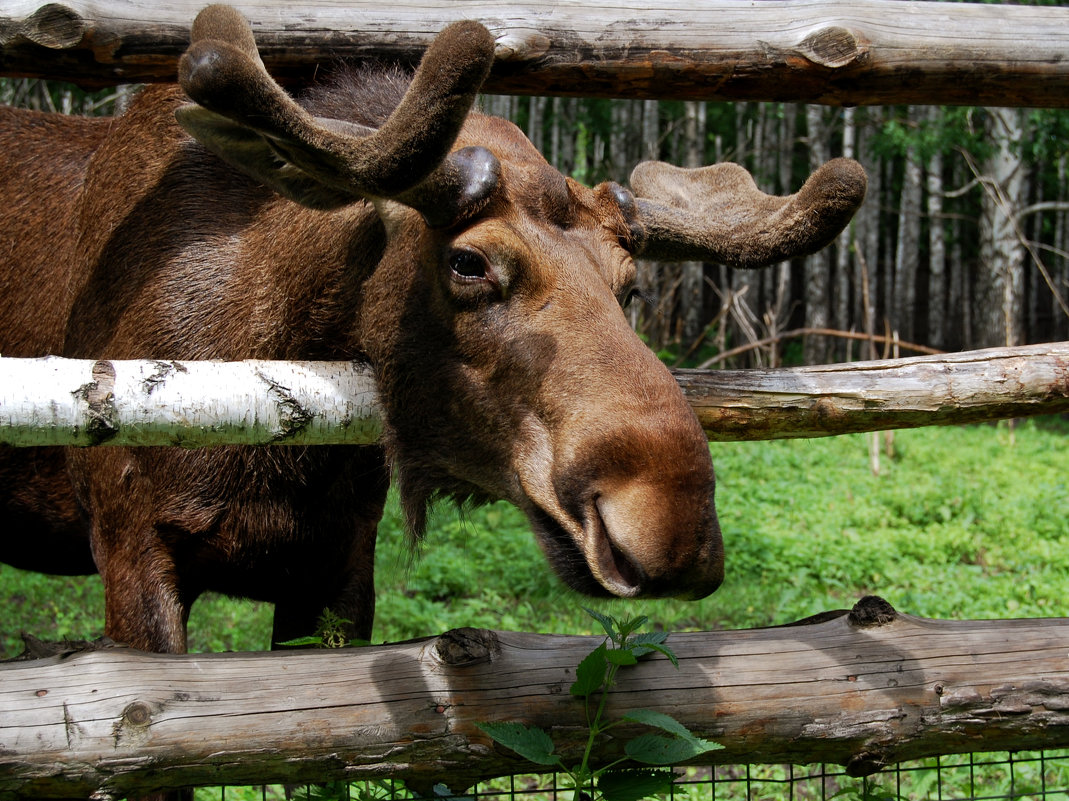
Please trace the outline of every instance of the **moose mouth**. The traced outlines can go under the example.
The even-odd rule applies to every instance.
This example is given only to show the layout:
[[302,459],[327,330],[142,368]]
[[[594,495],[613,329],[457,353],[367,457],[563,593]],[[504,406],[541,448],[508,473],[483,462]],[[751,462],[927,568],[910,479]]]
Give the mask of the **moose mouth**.
[[591,567],[590,559],[571,534],[549,514],[540,508],[528,512],[530,523],[547,559],[558,576],[572,589],[593,597],[618,597],[631,598],[645,595],[645,578],[642,569],[633,563],[612,541],[594,503],[590,520],[585,527],[585,537],[592,538],[591,557],[597,561],[597,572]]

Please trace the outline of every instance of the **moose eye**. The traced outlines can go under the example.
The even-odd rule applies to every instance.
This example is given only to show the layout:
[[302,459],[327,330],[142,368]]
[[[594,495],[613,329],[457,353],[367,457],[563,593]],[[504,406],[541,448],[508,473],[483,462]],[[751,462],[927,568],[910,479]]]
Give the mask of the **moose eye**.
[[486,279],[488,266],[485,257],[475,251],[467,250],[460,250],[451,254],[449,258],[449,266],[454,275],[461,279],[468,281]]
[[621,306],[626,309],[637,299],[644,302],[646,301],[646,297],[640,289],[636,287],[631,287],[624,295],[621,301]]

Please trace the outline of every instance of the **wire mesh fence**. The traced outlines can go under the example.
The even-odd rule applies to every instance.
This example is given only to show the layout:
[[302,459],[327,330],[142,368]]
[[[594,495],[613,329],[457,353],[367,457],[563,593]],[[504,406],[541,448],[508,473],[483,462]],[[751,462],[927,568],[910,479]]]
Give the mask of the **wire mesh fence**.
[[[1043,751],[982,753],[936,757],[893,765],[868,778],[850,778],[842,767],[831,765],[744,765],[679,768],[670,794],[664,798],[677,801],[890,801],[1069,801],[1069,748]],[[405,801],[418,797],[400,781],[386,780],[285,788],[281,786],[201,788],[195,792],[195,801]],[[572,801],[575,791],[559,774],[538,774],[507,777],[485,782],[469,789],[458,788],[454,797],[443,784],[436,787],[437,797],[486,801]]]

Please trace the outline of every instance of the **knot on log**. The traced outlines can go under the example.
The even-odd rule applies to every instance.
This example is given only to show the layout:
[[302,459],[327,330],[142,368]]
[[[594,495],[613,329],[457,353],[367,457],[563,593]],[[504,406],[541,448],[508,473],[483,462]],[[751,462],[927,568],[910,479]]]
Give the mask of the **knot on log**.
[[119,416],[115,404],[116,369],[110,361],[96,361],[92,368],[92,381],[79,389],[75,394],[83,396],[88,406],[86,430],[91,444],[100,444],[114,437],[119,431]]
[[130,704],[125,709],[122,716],[125,723],[128,725],[140,727],[148,726],[151,722],[152,718],[152,711],[148,704],[139,701]]
[[852,626],[863,628],[876,627],[886,625],[894,621],[897,617],[897,613],[891,604],[884,599],[877,596],[863,596],[849,612],[848,621]]
[[491,662],[501,649],[495,633],[489,630],[465,627],[446,631],[435,640],[435,652],[443,664],[458,667],[464,667]]
[[81,43],[88,28],[87,23],[72,8],[56,3],[50,3],[41,7],[23,20],[3,27],[0,31],[0,46],[5,46],[12,41],[20,37],[39,45],[52,49],[65,49],[75,47]]
[[812,63],[835,69],[843,68],[861,59],[865,51],[858,38],[851,30],[837,26],[830,26],[816,31],[807,36],[798,46],[799,52]]
[[527,30],[521,29],[509,33],[498,38],[495,45],[495,59],[502,61],[526,61],[540,58],[548,52],[552,44],[550,38],[536,30]]

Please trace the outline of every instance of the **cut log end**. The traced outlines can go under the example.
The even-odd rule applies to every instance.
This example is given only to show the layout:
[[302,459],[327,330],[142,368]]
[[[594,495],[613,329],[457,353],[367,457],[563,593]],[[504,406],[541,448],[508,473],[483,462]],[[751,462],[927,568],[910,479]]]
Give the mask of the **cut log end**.
[[436,638],[434,648],[435,655],[443,664],[455,667],[465,667],[492,662],[501,649],[496,633],[490,630],[470,628],[465,627],[448,631]]

